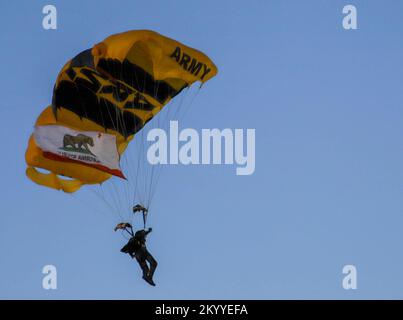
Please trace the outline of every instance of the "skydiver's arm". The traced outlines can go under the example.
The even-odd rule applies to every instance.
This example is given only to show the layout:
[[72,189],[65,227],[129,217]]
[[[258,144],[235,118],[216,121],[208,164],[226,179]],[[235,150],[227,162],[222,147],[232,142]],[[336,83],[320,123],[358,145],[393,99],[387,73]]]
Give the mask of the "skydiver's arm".
[[145,232],[145,236],[152,232],[152,228],[150,228],[146,231]]

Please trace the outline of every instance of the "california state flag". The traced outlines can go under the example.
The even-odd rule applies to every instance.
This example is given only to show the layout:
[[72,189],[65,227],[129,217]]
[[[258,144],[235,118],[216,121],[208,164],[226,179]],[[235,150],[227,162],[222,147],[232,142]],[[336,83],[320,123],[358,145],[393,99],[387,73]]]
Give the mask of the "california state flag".
[[58,125],[44,125],[42,126],[36,126],[34,132],[34,137],[37,145],[42,150],[45,157],[54,160],[58,161],[80,163],[100,170],[122,178],[125,178],[120,168],[119,163],[120,157],[116,145],[116,136],[102,132],[86,131],[79,131]]

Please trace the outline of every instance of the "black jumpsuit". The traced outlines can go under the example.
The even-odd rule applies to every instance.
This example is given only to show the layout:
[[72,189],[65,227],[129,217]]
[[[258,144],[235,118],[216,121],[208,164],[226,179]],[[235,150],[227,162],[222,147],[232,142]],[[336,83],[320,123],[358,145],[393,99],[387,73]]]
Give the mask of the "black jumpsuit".
[[[133,258],[135,257],[141,268],[143,272],[143,278],[152,279],[154,273],[157,266],[157,261],[153,257],[148,251],[145,244],[147,235],[150,231],[140,230],[135,233],[134,237],[130,238],[129,242],[120,250],[125,253],[129,253]],[[151,266],[149,268],[146,262],[147,260]]]

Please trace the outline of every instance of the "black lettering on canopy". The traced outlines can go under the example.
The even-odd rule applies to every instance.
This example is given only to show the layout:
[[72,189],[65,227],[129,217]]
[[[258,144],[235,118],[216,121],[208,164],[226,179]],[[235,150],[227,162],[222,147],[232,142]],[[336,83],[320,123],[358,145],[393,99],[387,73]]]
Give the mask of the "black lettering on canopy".
[[202,63],[197,61],[196,59],[192,58],[192,60],[188,69],[188,71],[196,76],[197,76],[200,71],[203,64]]
[[203,73],[199,80],[201,80],[212,70],[205,64],[192,57],[184,52],[182,53],[180,47],[176,47],[172,54],[171,53],[170,57],[175,59],[176,61],[183,69],[187,71],[193,75],[198,76],[201,69],[203,66]]
[[123,111],[113,103],[102,97],[96,95],[101,86],[100,82],[96,79],[95,75],[100,76],[96,71],[88,69],[82,69],[81,72],[87,76],[91,81],[78,77],[71,81],[64,80],[60,82],[54,90],[52,103],[54,112],[57,117],[57,109],[61,107],[71,111],[80,117],[88,119],[98,124],[106,129],[111,129],[116,131],[126,138],[131,135],[139,131],[144,125],[141,119],[130,111]]
[[181,55],[181,51],[180,47],[176,47],[174,51],[170,56],[172,58],[173,58],[179,63]]
[[164,81],[160,80],[155,80],[153,76],[137,65],[132,63],[126,59],[122,62],[116,59],[99,59],[98,68],[105,72],[110,76],[125,83],[141,93],[147,94],[155,99],[162,104],[165,103],[168,98],[171,98],[178,94],[186,85],[186,84],[179,90],[177,90]]
[[203,64],[204,69],[203,74],[201,78],[202,81],[203,79],[211,70],[211,69],[206,66],[208,65]]
[[184,53],[182,56],[181,60],[179,64],[181,66],[186,70],[188,70],[188,63],[190,62],[191,58],[189,55]]

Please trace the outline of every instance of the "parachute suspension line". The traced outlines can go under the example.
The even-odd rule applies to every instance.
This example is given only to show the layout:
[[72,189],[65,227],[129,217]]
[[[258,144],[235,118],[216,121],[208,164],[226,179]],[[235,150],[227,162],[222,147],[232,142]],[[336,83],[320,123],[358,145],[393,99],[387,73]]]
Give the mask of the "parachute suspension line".
[[141,140],[143,144],[143,151],[141,155],[143,158],[143,164],[144,169],[141,171],[145,173],[145,177],[142,182],[143,182],[143,184],[142,201],[143,205],[148,206],[147,200],[148,200],[147,190],[148,184],[152,183],[151,182],[150,177],[150,173],[152,169],[153,168],[150,168],[146,154],[147,147],[147,143],[145,135],[145,132],[142,133],[143,137],[142,140]]
[[190,102],[188,106],[181,115],[180,121],[181,120],[183,120],[191,107],[192,107],[194,101],[198,95],[201,89],[201,85],[196,91],[191,98]]
[[[170,121],[173,120],[178,120],[178,116],[182,111],[183,107],[185,104],[186,97],[188,96],[189,90],[189,85],[185,90],[180,93],[179,96],[174,97],[167,107],[166,109],[165,120],[163,120],[164,123],[167,130],[169,130],[170,126]],[[150,202],[152,202],[156,192],[157,186],[163,171],[163,167],[162,164],[160,169],[157,173],[156,182],[154,186],[153,185],[153,190],[151,191]]]
[[[145,172],[146,176],[144,180],[143,181],[144,185],[142,186],[144,187],[143,198],[141,202],[144,204],[142,205],[146,205],[145,202],[147,198],[146,190],[147,188],[148,174],[148,172],[146,168],[147,166],[147,162],[143,162],[145,163],[144,167],[145,167],[143,171]],[[139,156],[139,161],[141,158],[141,156],[144,156],[145,149],[145,145],[146,143],[144,137],[145,134],[143,130],[142,129],[141,135],[142,133],[142,137],[141,141],[143,145],[143,149],[141,154]],[[145,91],[146,85],[146,77],[143,76],[143,82],[142,91]]]
[[[153,187],[155,170],[157,165],[154,164],[152,165],[148,163],[147,162],[148,166],[151,166],[151,174],[149,186],[147,196],[148,194],[146,206],[148,208],[150,208],[151,204],[152,195],[151,194]],[[157,81],[157,83],[156,87],[154,91],[154,98],[157,99],[160,85],[160,81]],[[160,118],[158,115],[161,113],[159,112],[156,117],[157,117],[158,128],[159,126],[160,128],[159,122]],[[146,217],[145,214],[143,218],[144,220],[144,226],[146,222]],[[146,143],[146,139],[142,140]],[[145,155],[147,161],[147,155]]]
[[170,118],[178,120],[177,119],[177,117],[181,110],[182,110],[184,103],[185,97],[188,95],[190,87],[188,86],[182,91],[186,91],[180,94],[179,102],[177,107],[176,110],[173,111],[174,115]]
[[[129,199],[128,195],[130,186],[130,182],[127,181],[129,180],[125,180],[124,183],[120,184],[124,190],[123,189],[124,193],[122,196],[124,196],[126,201],[122,201],[123,203],[122,205],[125,207],[129,206]],[[116,123],[119,129],[119,125],[121,126],[122,130],[125,134],[125,140],[126,138],[127,140],[126,135],[128,131],[126,127],[126,124],[123,118],[123,116],[119,116],[119,113],[116,112]],[[121,99],[120,90],[122,89],[120,85],[118,86],[113,86],[113,93],[118,101],[119,101],[123,100]],[[112,64],[113,69],[115,67],[114,74],[118,74],[117,73],[118,70],[121,76],[123,74],[122,65],[121,67],[120,65],[120,70],[115,69],[119,68],[118,65]],[[117,81],[118,85],[121,82]],[[129,178],[130,181],[130,175],[128,178]],[[122,87],[126,88],[125,86]]]
[[[181,97],[178,99],[174,99],[164,109],[167,109],[165,115],[161,115],[161,112],[158,116],[158,126],[160,127],[165,124],[167,127],[168,123],[168,119],[174,119],[179,118],[176,120],[182,120],[186,114],[193,104],[194,101],[198,95],[201,87],[201,85],[194,94],[190,98],[190,102],[187,104],[183,103],[189,95],[190,87],[187,87],[185,92],[180,94]],[[158,182],[162,173],[162,165],[158,165],[158,169],[156,173],[156,177],[151,179],[149,195],[149,202],[147,205],[148,209],[152,205],[152,201],[156,192]],[[184,111],[183,109],[185,104],[187,107]],[[164,122],[162,125],[161,118],[163,118],[162,122]],[[174,115],[171,114],[174,113]]]
[[[121,210],[119,193],[114,183],[114,177],[111,177],[108,182],[108,184],[111,188],[110,197],[114,204],[115,209],[119,216],[122,217],[121,214]],[[101,100],[101,107],[105,108],[108,112],[109,117],[112,122],[116,124],[117,131],[119,131],[119,122],[120,122],[118,118],[114,119],[106,105],[106,98],[105,101]],[[109,203],[110,201],[105,195],[103,191],[102,185],[101,184],[100,188],[102,191],[102,197],[104,201],[104,202]],[[100,112],[102,118],[102,122],[105,123],[105,119],[103,117],[103,112]],[[107,130],[105,127],[105,131],[107,132]],[[114,90],[116,89],[113,86]]]
[[[96,190],[97,189],[90,188],[83,190],[81,190],[82,192],[80,193],[69,194],[72,198],[73,199],[89,209],[89,211],[93,212],[95,214],[99,214],[100,211],[106,217],[110,218],[113,222],[114,223],[116,223],[116,212],[122,218],[118,210],[117,212],[116,208],[112,207],[109,202],[105,201],[105,197],[101,196]],[[88,195],[85,196],[85,201],[79,196],[83,195],[83,192],[84,192],[88,192],[88,190],[90,191],[92,195],[100,199],[106,206],[101,205],[97,208],[88,197]],[[110,210],[106,209],[109,207]]]
[[123,231],[125,230],[121,230],[121,234],[122,236],[125,240],[129,240],[131,238]]
[[[133,204],[135,203],[136,199],[136,197],[140,198],[140,195],[136,194],[138,193],[139,181],[142,169],[140,165],[142,163],[140,162],[141,158],[142,150],[138,150],[139,148],[139,142],[141,141],[138,141],[140,137],[138,137],[138,133],[134,136],[135,142],[135,146],[138,152],[135,154],[135,158],[132,159],[137,159],[137,169],[135,173],[135,182],[134,180],[135,185],[133,195]],[[139,84],[139,80],[137,76],[137,73],[134,73],[136,83]],[[133,82],[129,84],[134,88],[135,87]],[[143,133],[143,130],[141,130],[140,134],[142,137]],[[144,89],[145,87],[145,81],[144,83]],[[139,199],[141,203],[141,201],[143,200]],[[141,93],[139,90],[139,94]]]
[[[179,96],[174,97],[157,116],[157,126],[161,128],[169,129],[169,121],[173,120],[177,120],[176,118],[179,114],[183,114],[182,109],[185,104],[184,102],[189,94],[190,87],[188,86],[185,91],[180,93]],[[149,196],[147,206],[149,209],[152,205],[153,199],[156,193],[158,183],[162,174],[163,170],[163,165],[159,164],[160,165],[152,165],[151,177],[149,192],[148,191]],[[188,107],[191,105],[195,98],[194,96]]]
[[[138,198],[141,204],[149,208],[150,204],[150,192],[149,188],[152,186],[153,180],[153,174],[154,166],[152,166],[148,163],[146,149],[147,145],[146,134],[146,127],[137,134],[136,145],[138,151],[136,155],[137,160],[136,181],[136,186],[134,194],[132,199]],[[159,82],[157,82],[154,93],[155,98],[158,94]],[[143,220],[144,226],[146,225],[147,215],[143,213]],[[145,85],[145,78],[144,80],[144,87]],[[146,126],[149,127],[149,125]]]
[[[129,204],[128,190],[130,187],[130,175],[129,177],[129,181],[127,180],[126,180],[122,183],[120,185],[123,190],[123,192],[122,197],[123,197],[125,201],[121,201],[122,205],[126,208]],[[127,130],[125,122],[122,117],[117,112],[116,114],[116,123],[117,127],[121,126],[122,130],[125,134],[125,137],[128,131]],[[117,100],[121,101],[120,91],[121,87],[113,86],[113,93],[115,96]],[[120,154],[119,155],[121,161],[123,159],[122,158]],[[122,70],[120,70],[120,73],[122,73]],[[124,210],[124,208],[121,209]]]
[[[148,189],[148,185],[151,185],[152,182],[151,177],[154,168],[152,165],[150,169],[150,163],[149,165],[146,153],[147,145],[147,140],[145,134],[145,129],[142,133],[143,136],[141,140],[142,140],[143,146],[143,151],[142,155],[144,158],[144,171],[146,175],[146,176],[143,182],[144,184],[144,191],[143,196],[144,194],[143,205],[145,205],[148,209],[149,205],[149,201],[148,196],[149,198]],[[156,86],[154,86],[154,96],[153,96],[155,99],[158,92],[159,82],[155,80]],[[143,90],[145,89],[146,85],[146,79],[147,78],[143,77]],[[145,216],[143,212],[143,220],[145,226]]]
[[[126,204],[129,204],[129,195],[128,197],[131,182],[130,179],[125,181],[121,184],[116,185],[115,183],[116,177],[111,177],[107,183],[107,184],[110,189],[108,193],[109,199],[105,195],[104,190],[101,185],[102,194],[102,198],[108,203],[112,201],[117,212],[120,217],[124,220],[121,213],[127,211],[121,206],[127,207]],[[116,113],[116,117],[113,117],[106,105],[106,98],[101,105],[102,107],[106,108],[110,119],[115,125],[116,131],[120,131],[127,132],[127,127],[126,129],[125,123],[118,113]],[[121,96],[117,86],[112,86],[113,90],[112,93],[115,99],[120,100]],[[116,67],[108,61],[107,61],[109,70]],[[102,119],[103,123],[105,121],[103,112],[101,112]],[[114,80],[110,78],[109,79],[112,83]],[[115,80],[116,84],[118,82]],[[122,130],[118,130],[121,128]],[[107,129],[104,130],[107,131]]]
[[147,215],[144,211],[142,215],[143,215],[143,225],[144,229],[146,229]]
[[142,204],[143,205],[147,205],[145,204],[146,198],[146,187],[148,179],[148,171],[149,169],[147,165],[147,158],[145,154],[146,152],[145,131],[145,130],[140,132],[139,143],[140,150],[137,157],[137,161],[139,162],[138,183],[138,196],[139,200]]
[[[127,204],[130,204],[130,190],[134,189],[133,188],[133,167],[131,162],[127,156],[126,155],[125,160],[128,169],[129,181],[128,179],[129,185],[129,186],[130,187],[126,188],[127,192]],[[130,94],[126,85],[123,86],[123,87],[126,92],[126,96],[127,98]],[[121,66],[120,73],[121,77],[123,77],[123,66]],[[123,120],[124,131],[127,132],[126,124]],[[118,91],[116,94],[118,95]],[[132,139],[135,139],[135,135],[134,138]]]
[[[169,129],[169,121],[172,120],[172,115],[177,109],[178,102],[178,98],[179,98],[180,104],[183,102],[183,94],[180,94],[180,97],[173,97],[157,115],[156,127],[163,129]],[[162,164],[156,164],[152,165],[151,178],[151,182],[149,186],[148,199],[148,207],[152,207],[153,199],[155,195],[160,177],[163,171],[164,165]],[[155,94],[158,95],[158,90]]]
[[[90,208],[88,209],[95,214],[102,212],[102,214],[108,217],[112,217],[113,215],[113,213],[109,211],[104,211],[104,209],[95,208],[95,206],[91,204],[90,205],[91,201],[85,201],[82,199],[77,195],[72,193],[68,193],[69,196],[76,201],[81,204],[84,204],[84,207]],[[109,212],[109,216],[108,214]]]
[[[139,156],[140,158],[140,154],[138,151],[137,155],[137,168],[135,172],[135,176],[133,198],[133,204],[135,203],[137,194],[138,183],[140,168],[140,163]],[[138,143],[138,138],[135,142],[134,140],[135,146],[136,148],[139,149]],[[137,137],[133,138],[136,139],[136,138]]]
[[104,190],[104,185],[102,184],[99,185],[99,190],[101,191],[102,195],[101,195],[95,190],[91,190],[94,194],[98,196],[101,200],[108,205],[108,207],[112,209],[112,211],[120,217],[121,217],[121,214],[115,204],[111,204],[113,203],[107,197]]
[[[121,201],[118,190],[114,182],[115,177],[113,177],[109,179],[108,183],[111,189],[111,191],[107,193],[111,196],[110,197],[114,204],[115,209],[121,219],[123,219],[122,214]],[[119,125],[121,125],[120,122],[125,123],[118,118],[118,114],[116,112],[116,117],[114,120],[113,118],[108,107],[106,105],[106,98],[101,105],[101,106],[105,108],[108,112],[109,117],[112,122],[115,123],[117,131],[119,131]],[[102,191],[102,196],[105,202],[109,203],[110,201],[106,196],[104,192],[103,186],[101,184],[100,188]],[[112,86],[116,97],[119,97],[119,94],[115,86]],[[104,114],[104,112],[100,112],[102,118],[102,122],[105,123]],[[107,132],[107,130],[105,127],[105,132]],[[121,184],[124,186],[125,188],[125,184]],[[112,79],[109,80],[112,81]]]
[[128,153],[125,153],[125,155],[123,157],[124,166],[122,167],[127,168],[128,181],[124,181],[127,183],[127,187],[125,188],[126,194],[126,203],[130,208],[131,202],[130,203],[131,199],[130,190],[132,190],[134,189],[133,182],[133,171],[132,166],[128,158]]
[[112,209],[113,212],[114,210],[121,219],[122,217],[120,212],[116,207],[112,207],[111,203],[105,199],[107,199],[107,198],[104,191],[103,184],[98,184],[100,192],[101,190],[102,195],[99,194],[96,190],[97,189],[90,189],[92,192],[106,204],[107,204],[108,207]]
[[119,202],[117,198],[116,197],[115,192],[116,194],[116,188],[114,182],[114,177],[113,177],[109,179],[109,185],[110,189],[108,193],[109,194],[112,201],[114,205],[116,211],[121,218],[121,211],[119,206]]

